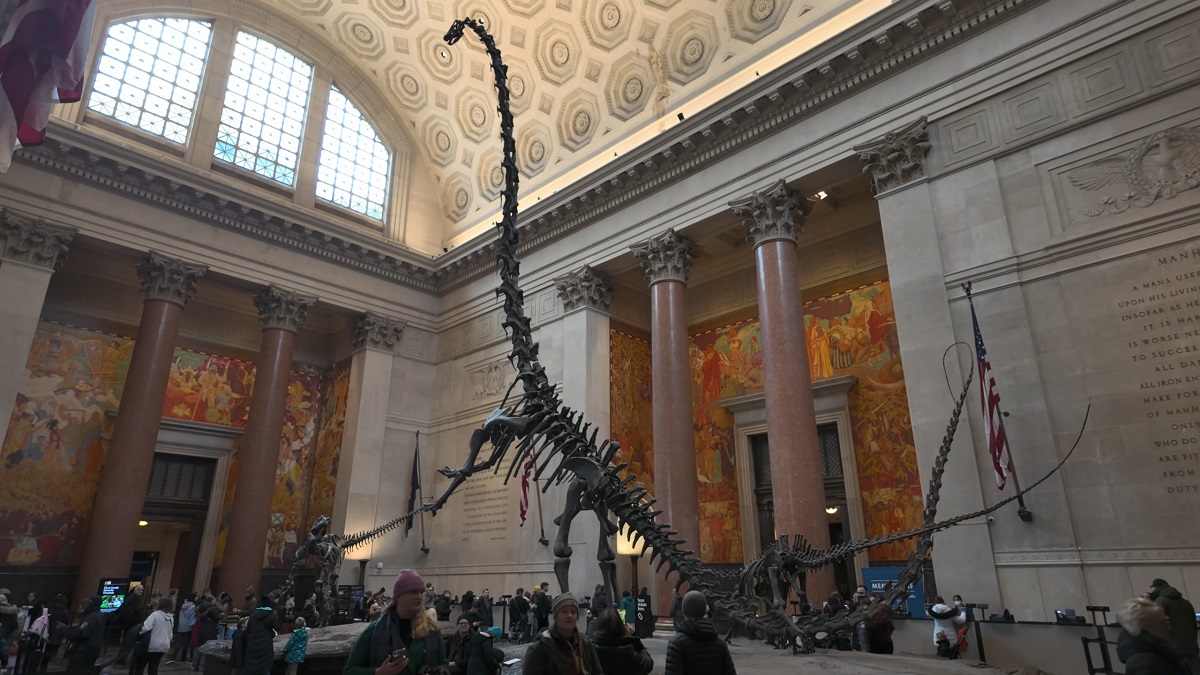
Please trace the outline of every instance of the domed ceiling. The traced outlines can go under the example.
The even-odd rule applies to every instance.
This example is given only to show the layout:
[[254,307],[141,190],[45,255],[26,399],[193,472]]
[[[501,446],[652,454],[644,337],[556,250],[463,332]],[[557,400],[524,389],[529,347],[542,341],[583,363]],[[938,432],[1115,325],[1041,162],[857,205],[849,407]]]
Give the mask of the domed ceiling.
[[437,181],[447,246],[457,245],[488,229],[500,214],[498,196],[503,183],[495,91],[488,61],[479,41],[471,34],[451,48],[441,39],[454,19],[469,16],[481,22],[495,38],[508,68],[524,205],[562,190],[662,132],[813,46],[891,4],[886,0],[855,2],[821,0],[274,0],[284,12],[327,33],[342,55],[372,77],[393,106]]

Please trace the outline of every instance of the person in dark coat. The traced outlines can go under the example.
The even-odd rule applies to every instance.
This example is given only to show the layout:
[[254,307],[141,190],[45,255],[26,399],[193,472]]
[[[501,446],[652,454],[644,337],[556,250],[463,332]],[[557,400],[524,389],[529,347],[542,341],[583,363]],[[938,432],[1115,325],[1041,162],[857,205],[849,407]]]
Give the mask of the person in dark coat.
[[67,628],[64,632],[64,637],[72,645],[68,656],[67,675],[91,675],[96,661],[102,650],[104,643],[104,618],[100,611],[101,597],[97,595],[88,597],[80,611],[81,620],[78,625]]
[[243,671],[244,675],[267,675],[271,671],[275,656],[273,642],[278,625],[276,616],[269,598],[265,595],[260,598],[260,604],[250,615],[246,630],[246,657]]
[[[869,615],[865,623],[865,635],[868,653],[883,654],[894,654],[894,646],[892,638],[894,627],[892,619],[892,613],[890,608],[880,603],[880,607],[876,609],[874,613]],[[879,602],[873,598],[873,602]]]
[[477,622],[472,625],[472,630],[469,641],[466,675],[498,675],[503,654],[494,647],[494,636],[482,622]]
[[475,595],[472,590],[468,590],[461,598],[461,613],[466,614],[474,607]]
[[1200,649],[1197,642],[1197,624],[1194,606],[1163,579],[1154,579],[1147,597],[1163,610],[1170,623],[1170,640],[1178,653],[1188,664],[1194,674],[1200,675]]
[[445,645],[435,619],[424,610],[424,581],[416,570],[406,569],[400,572],[393,585],[392,602],[381,614],[378,620],[368,625],[352,647],[343,669],[343,675],[416,675],[427,672],[438,672],[447,663]]
[[510,603],[511,611],[510,629],[513,634],[513,638],[520,644],[528,643],[531,639],[532,630],[528,619],[531,608],[531,603],[525,596],[524,588],[517,588],[515,593]]
[[248,617],[240,620],[237,625],[232,635],[231,642],[231,648],[229,665],[232,671],[238,672],[244,669],[247,649],[247,633]]
[[451,609],[452,611],[451,595],[450,591],[446,590],[439,597],[434,604],[436,614],[438,622],[446,622],[450,621]]
[[48,647],[47,652],[40,665],[39,672],[44,674],[47,670],[51,658],[58,653],[65,638],[66,629],[70,623],[69,602],[65,595],[59,594],[51,599],[49,605],[49,621],[50,631],[48,637]]
[[472,632],[470,622],[466,616],[460,616],[457,621],[456,632],[446,641],[446,649],[449,668],[451,675],[465,675]]
[[571,593],[562,593],[550,604],[550,627],[540,633],[526,653],[523,665],[523,675],[603,675],[604,671],[594,647],[577,629],[579,614],[578,601]]
[[198,604],[196,608],[197,634],[197,639],[192,659],[192,671],[198,671],[202,656],[199,648],[209,641],[217,638],[219,624],[224,619],[224,615],[219,605],[217,605],[214,597],[210,594],[204,597]]
[[1142,598],[1129,600],[1118,613],[1118,621],[1122,627],[1117,643],[1117,654],[1121,662],[1125,664],[1125,675],[1189,675],[1190,671],[1185,661],[1170,643],[1171,627],[1165,613],[1152,601]]
[[625,675],[648,675],[653,669],[653,660],[639,638],[628,634],[627,626],[621,620],[615,609],[608,608],[593,621],[594,630],[590,638],[605,673]]
[[668,643],[665,675],[736,675],[736,670],[727,646],[719,637],[710,620],[704,618],[707,610],[707,598],[699,591],[691,590],[683,598],[681,605],[683,617],[679,627],[679,633]]
[[482,593],[477,599],[480,604],[480,609],[483,627],[490,627],[494,626],[493,601],[490,594],[490,589],[485,588]]

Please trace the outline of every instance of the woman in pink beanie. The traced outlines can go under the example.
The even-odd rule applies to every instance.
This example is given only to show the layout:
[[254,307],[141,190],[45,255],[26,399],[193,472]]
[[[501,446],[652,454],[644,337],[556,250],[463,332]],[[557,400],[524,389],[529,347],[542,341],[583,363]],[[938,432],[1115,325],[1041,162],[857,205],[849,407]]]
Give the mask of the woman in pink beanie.
[[425,583],[417,571],[407,569],[400,572],[393,585],[393,601],[375,622],[370,624],[354,644],[344,668],[344,675],[419,675],[445,673],[447,661],[445,647],[436,623],[424,610]]

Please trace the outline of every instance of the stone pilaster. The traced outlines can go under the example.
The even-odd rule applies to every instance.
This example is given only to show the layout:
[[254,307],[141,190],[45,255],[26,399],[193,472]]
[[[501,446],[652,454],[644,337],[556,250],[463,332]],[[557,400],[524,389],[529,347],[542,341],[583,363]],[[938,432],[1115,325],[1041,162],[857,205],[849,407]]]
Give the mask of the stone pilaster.
[[368,312],[355,317],[351,325],[351,344],[354,351],[370,348],[389,352],[393,351],[401,339],[406,323],[402,321]]
[[796,191],[787,186],[786,182],[781,179],[766,189],[729,203],[735,215],[742,219],[747,232],[747,239],[757,245],[773,240],[783,240],[795,242],[811,209],[811,204]]
[[647,281],[651,286],[661,281],[676,281],[686,284],[689,278],[692,262],[702,249],[688,238],[679,234],[672,228],[630,248],[643,267]]
[[264,330],[277,329],[296,333],[306,318],[308,309],[316,302],[317,298],[277,287],[272,285],[255,296],[254,301],[259,313]]
[[41,220],[31,220],[20,217],[0,208],[0,233],[4,238],[4,244],[0,256],[3,260],[22,263],[52,270],[57,269],[68,250],[68,245],[78,231],[70,228],[48,224]]
[[615,287],[607,277],[586,265],[579,269],[553,280],[565,312],[572,312],[578,309],[585,308],[607,313],[611,305]]
[[871,172],[875,194],[880,195],[926,177],[926,156],[931,146],[926,128],[927,118],[922,117],[905,127],[886,134],[881,139],[853,148],[864,165],[864,172]]
[[147,300],[161,300],[184,307],[194,294],[199,279],[203,277],[208,268],[154,252],[150,252],[138,262],[137,271],[143,293]]

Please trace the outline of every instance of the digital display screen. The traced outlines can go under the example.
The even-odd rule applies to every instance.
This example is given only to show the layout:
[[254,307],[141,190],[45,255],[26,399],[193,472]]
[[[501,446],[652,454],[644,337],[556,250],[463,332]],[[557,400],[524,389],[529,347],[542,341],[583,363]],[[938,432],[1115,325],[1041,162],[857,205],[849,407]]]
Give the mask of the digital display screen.
[[100,584],[98,593],[101,597],[101,611],[105,613],[114,611],[120,607],[129,588],[129,579],[118,579],[116,580],[102,580]]

